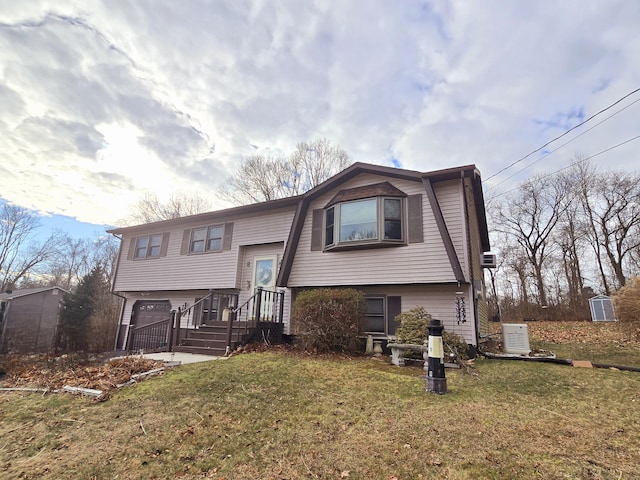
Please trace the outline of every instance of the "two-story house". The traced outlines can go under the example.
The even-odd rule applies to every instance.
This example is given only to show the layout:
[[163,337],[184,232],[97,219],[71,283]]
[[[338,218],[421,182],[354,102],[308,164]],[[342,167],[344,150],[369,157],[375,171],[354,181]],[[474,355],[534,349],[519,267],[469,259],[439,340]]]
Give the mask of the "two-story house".
[[[473,165],[429,172],[420,172],[360,163],[355,163],[303,195],[142,225],[113,229],[111,233],[122,239],[113,288],[114,293],[125,298],[116,348],[124,348],[134,331],[145,325],[159,325],[175,310],[183,332],[176,343],[191,345],[190,351],[222,353],[187,331],[227,325],[230,318],[240,323],[256,319],[281,320],[284,334],[294,335],[296,331],[289,312],[297,294],[301,290],[322,287],[351,287],[363,291],[367,300],[367,314],[362,333],[385,339],[395,334],[395,315],[421,305],[434,317],[443,321],[446,329],[464,337],[474,347],[488,331],[483,269],[492,256],[484,254],[490,250],[480,173]],[[259,314],[256,310],[258,287],[262,288]]]

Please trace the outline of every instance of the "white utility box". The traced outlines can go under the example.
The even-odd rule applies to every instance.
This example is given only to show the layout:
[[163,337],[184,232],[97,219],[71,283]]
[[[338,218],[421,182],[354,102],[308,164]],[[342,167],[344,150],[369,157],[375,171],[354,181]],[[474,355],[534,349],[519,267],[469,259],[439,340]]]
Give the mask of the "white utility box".
[[504,352],[507,353],[528,355],[531,351],[528,333],[528,325],[524,324],[502,324],[503,344]]

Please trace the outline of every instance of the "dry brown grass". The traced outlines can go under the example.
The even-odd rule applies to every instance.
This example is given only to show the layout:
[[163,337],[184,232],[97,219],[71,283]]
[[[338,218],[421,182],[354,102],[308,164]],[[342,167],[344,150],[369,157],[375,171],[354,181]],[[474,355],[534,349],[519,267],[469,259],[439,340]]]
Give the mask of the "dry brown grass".
[[0,395],[0,476],[7,478],[95,478],[338,479],[590,479],[617,480],[638,478],[640,459],[640,419],[637,414],[640,403],[640,377],[638,373],[519,362],[476,360],[477,377],[447,370],[449,394],[441,396],[426,393],[422,369],[390,366],[386,359],[300,355],[284,351],[242,354],[225,361],[183,366],[157,378],[117,392],[108,402],[96,403],[78,397],[13,393]]

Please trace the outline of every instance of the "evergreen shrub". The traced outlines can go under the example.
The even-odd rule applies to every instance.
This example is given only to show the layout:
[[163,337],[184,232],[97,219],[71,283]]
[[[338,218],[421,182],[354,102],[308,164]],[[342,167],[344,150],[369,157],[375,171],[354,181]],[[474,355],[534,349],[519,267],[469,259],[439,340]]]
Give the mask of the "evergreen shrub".
[[[400,323],[396,331],[396,343],[400,343],[422,345],[428,343],[428,325],[432,317],[423,307],[418,306],[406,312],[402,313],[395,317],[395,321]],[[443,330],[443,343],[446,357],[449,353],[454,353],[460,359],[469,359],[468,345],[464,339],[456,334]],[[422,356],[416,352],[406,352],[406,356],[410,358],[413,357],[418,358]]]
[[353,353],[361,349],[360,340],[358,336],[366,309],[364,293],[354,289],[331,289],[321,288],[300,292],[297,296],[293,306],[293,312],[292,316],[296,334],[295,343],[306,350],[320,352],[344,352]]

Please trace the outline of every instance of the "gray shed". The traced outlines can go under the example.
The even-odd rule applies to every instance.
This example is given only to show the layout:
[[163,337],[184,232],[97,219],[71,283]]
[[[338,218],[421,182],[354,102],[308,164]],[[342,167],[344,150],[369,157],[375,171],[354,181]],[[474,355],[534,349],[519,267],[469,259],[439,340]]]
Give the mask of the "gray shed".
[[0,352],[31,353],[42,353],[50,351],[55,347],[56,333],[58,325],[58,314],[61,298],[66,291],[58,287],[47,287],[43,288],[21,289],[0,293]]
[[592,321],[617,321],[614,310],[612,301],[610,297],[605,295],[598,295],[589,299]]

